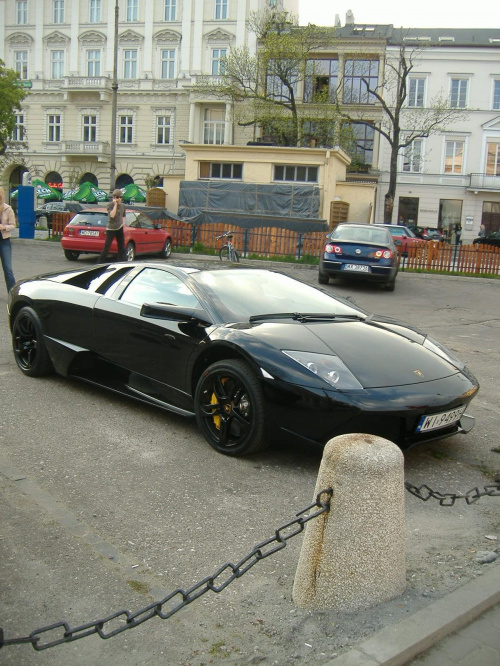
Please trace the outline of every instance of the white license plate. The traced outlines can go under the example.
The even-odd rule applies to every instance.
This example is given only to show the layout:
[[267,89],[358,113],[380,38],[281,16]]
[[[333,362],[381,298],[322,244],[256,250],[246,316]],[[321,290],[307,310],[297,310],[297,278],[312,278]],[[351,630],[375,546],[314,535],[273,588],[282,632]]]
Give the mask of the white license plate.
[[466,407],[462,406],[453,410],[436,414],[425,416],[422,417],[416,430],[418,432],[423,432],[446,427],[455,423],[459,420],[465,411]]
[[353,264],[346,264],[344,268],[344,270],[354,271],[359,272],[369,272],[370,270],[369,266],[365,265]]
[[100,234],[100,232],[96,230],[80,230],[79,235],[86,236],[91,236],[98,237]]

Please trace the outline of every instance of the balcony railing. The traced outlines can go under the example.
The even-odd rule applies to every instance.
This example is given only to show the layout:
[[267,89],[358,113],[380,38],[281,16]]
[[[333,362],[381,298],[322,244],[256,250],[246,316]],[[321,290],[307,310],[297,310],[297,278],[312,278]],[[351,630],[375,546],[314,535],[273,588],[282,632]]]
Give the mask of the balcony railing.
[[492,175],[481,173],[470,173],[470,182],[468,188],[474,190],[500,190],[500,175]]
[[110,156],[110,146],[109,142],[98,141],[94,142],[76,141],[64,141],[62,144],[62,151],[64,155],[95,155],[99,157],[104,156]]
[[89,89],[100,90],[104,89],[111,90],[111,80],[107,77],[102,76],[100,77],[81,77],[69,76],[64,78],[64,88],[71,90],[87,90]]

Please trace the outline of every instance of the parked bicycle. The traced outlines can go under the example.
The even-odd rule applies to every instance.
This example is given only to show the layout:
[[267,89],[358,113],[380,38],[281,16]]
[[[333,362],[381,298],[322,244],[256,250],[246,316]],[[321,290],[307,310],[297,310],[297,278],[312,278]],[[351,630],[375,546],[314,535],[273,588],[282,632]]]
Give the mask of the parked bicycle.
[[239,262],[239,255],[232,242],[232,239],[234,234],[231,230],[221,235],[216,237],[216,241],[222,238],[227,239],[227,243],[222,246],[219,252],[219,256],[221,261],[226,260],[232,262]]

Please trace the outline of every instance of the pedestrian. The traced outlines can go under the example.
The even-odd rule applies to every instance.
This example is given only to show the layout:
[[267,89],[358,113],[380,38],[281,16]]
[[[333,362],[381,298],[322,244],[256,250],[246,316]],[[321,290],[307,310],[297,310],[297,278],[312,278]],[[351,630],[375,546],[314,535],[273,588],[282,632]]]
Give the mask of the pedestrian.
[[5,190],[0,186],[0,254],[7,290],[8,291],[13,287],[16,281],[12,269],[12,263],[11,232],[16,226],[14,211],[9,205],[5,203]]
[[479,233],[479,237],[485,237],[486,233],[486,229],[484,224],[481,224],[480,227]]
[[102,263],[106,261],[106,257],[113,239],[116,238],[118,249],[118,261],[125,261],[124,232],[123,228],[126,211],[126,206],[122,202],[122,193],[120,189],[115,189],[112,196],[113,200],[107,205],[108,220],[105,243],[104,247],[98,259],[98,263]]
[[461,244],[461,238],[462,228],[460,223],[457,223],[455,227],[455,232],[456,244],[459,245]]

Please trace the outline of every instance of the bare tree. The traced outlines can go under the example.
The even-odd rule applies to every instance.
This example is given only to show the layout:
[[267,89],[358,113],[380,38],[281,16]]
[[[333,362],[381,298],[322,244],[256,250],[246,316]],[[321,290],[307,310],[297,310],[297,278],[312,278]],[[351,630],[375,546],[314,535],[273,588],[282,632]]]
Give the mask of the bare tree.
[[[289,146],[301,145],[304,108],[297,99],[298,87],[310,74],[311,60],[320,48],[333,45],[335,37],[334,29],[310,25],[298,28],[296,17],[285,11],[269,9],[250,13],[248,27],[257,35],[258,49],[254,56],[247,47],[233,48],[222,61],[220,77],[203,77],[197,87],[206,94],[235,102],[235,118],[239,125],[261,127],[265,133],[273,136],[276,143]],[[323,105],[319,108],[309,108],[305,114],[308,121],[328,121],[331,126],[338,117],[336,107],[333,103]]]
[[432,99],[426,107],[407,107],[409,77],[419,61],[423,49],[408,48],[402,43],[396,57],[391,57],[390,52],[386,60],[384,76],[378,81],[376,86],[372,86],[368,79],[362,78],[366,89],[366,95],[379,103],[383,113],[382,119],[379,125],[363,119],[360,114],[349,113],[340,105],[340,93],[338,97],[339,113],[348,122],[367,125],[371,127],[388,141],[390,148],[389,186],[385,195],[384,216],[384,223],[390,224],[392,219],[397,182],[399,152],[411,146],[416,139],[425,138],[432,134],[445,131],[448,124],[467,117],[467,112],[463,109],[451,108],[447,97],[442,93]]

